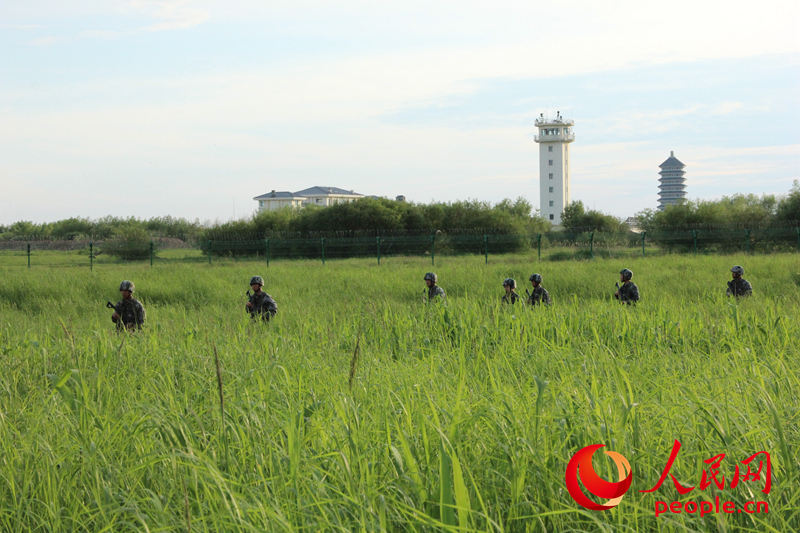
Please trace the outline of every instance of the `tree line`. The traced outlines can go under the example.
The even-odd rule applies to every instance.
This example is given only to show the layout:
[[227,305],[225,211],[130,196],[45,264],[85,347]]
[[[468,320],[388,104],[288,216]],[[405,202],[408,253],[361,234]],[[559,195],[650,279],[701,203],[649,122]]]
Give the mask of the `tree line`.
[[[32,236],[61,240],[85,238],[105,239],[144,240],[156,235],[181,239],[202,238],[213,235],[264,235],[274,232],[285,232],[305,237],[314,232],[398,231],[419,232],[454,229],[473,230],[489,229],[509,234],[533,234],[551,232],[551,225],[535,211],[526,199],[520,197],[515,200],[507,199],[495,204],[478,200],[420,203],[368,198],[327,207],[309,206],[299,209],[286,208],[274,211],[257,212],[247,218],[225,222],[204,223],[168,216],[144,219],[107,216],[96,219],[75,217],[48,223],[16,222],[6,226],[0,224],[0,241],[27,238]],[[787,195],[771,195],[737,194],[716,200],[688,200],[663,210],[647,209],[635,214],[639,228],[648,232],[705,225],[741,225],[757,227],[800,221],[800,183],[796,180]],[[622,219],[602,212],[586,208],[581,201],[575,201],[566,207],[562,215],[562,230],[574,233],[591,231],[613,233],[627,232],[629,228]]]
[[720,226],[733,225],[756,228],[795,222],[800,221],[800,181],[795,180],[787,195],[774,195],[736,194],[729,196],[724,196],[719,200],[688,200],[673,206],[669,206],[663,211],[648,209],[637,214],[638,225],[644,231],[667,231],[673,228],[704,226]]
[[143,219],[106,216],[98,219],[71,218],[55,222],[38,224],[26,220],[0,227],[0,241],[33,236],[66,240],[88,237],[100,239],[120,238],[128,240],[143,239],[154,235],[179,238],[202,238],[213,235],[263,235],[273,232],[288,232],[304,237],[313,232],[378,230],[420,232],[453,229],[490,229],[506,233],[529,233],[542,232],[549,228],[549,223],[536,213],[528,201],[521,197],[515,200],[507,199],[497,203],[476,200],[423,203],[401,202],[385,199],[363,198],[354,202],[322,207],[312,205],[299,209],[286,208],[273,211],[256,212],[251,217],[225,222],[204,223],[168,216]]
[[[800,222],[800,181],[795,180],[789,192],[784,195],[774,195],[736,194],[716,200],[686,200],[676,205],[667,206],[663,211],[655,209],[646,209],[635,214],[637,228],[647,232],[664,231],[702,226],[742,226],[754,228]],[[573,233],[592,231],[616,233],[628,231],[628,227],[622,219],[595,210],[587,209],[581,201],[575,201],[565,208],[562,214],[562,228]]]

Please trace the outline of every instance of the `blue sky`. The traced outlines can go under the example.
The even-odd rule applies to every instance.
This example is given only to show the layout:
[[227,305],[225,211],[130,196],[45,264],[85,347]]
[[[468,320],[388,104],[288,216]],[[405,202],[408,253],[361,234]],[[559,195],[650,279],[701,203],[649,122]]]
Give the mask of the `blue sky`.
[[21,220],[48,221],[73,216],[170,216],[226,220],[253,213],[252,197],[274,189],[294,191],[315,185],[332,185],[364,193],[422,201],[476,198],[493,201],[525,195],[538,208],[538,155],[533,118],[558,110],[575,121],[576,142],[572,146],[573,198],[622,217],[657,204],[658,167],[671,151],[686,164],[689,196],[708,199],[738,192],[785,193],[800,175],[800,9],[797,2],[671,2],[667,5],[635,2],[499,2],[251,2],[46,0],[0,4],[0,224]]

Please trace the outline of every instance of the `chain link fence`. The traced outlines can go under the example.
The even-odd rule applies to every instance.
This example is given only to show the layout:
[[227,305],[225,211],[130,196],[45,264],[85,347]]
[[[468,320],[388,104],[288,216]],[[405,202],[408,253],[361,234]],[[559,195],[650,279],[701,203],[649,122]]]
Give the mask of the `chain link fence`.
[[503,254],[528,254],[545,261],[584,260],[595,258],[620,258],[676,253],[705,254],[722,254],[740,252],[762,253],[800,251],[800,223],[778,227],[761,228],[705,227],[674,229],[667,231],[609,233],[586,230],[522,234],[507,234],[494,230],[442,230],[431,232],[313,232],[304,236],[294,233],[273,233],[261,235],[235,235],[209,234],[172,237],[154,237],[149,240],[101,239],[88,238],[63,240],[29,237],[0,241],[0,266],[65,266],[88,267],[124,263],[148,263],[152,266],[173,263],[205,263],[212,264],[248,261],[268,263],[276,261],[303,259],[319,260],[323,264],[331,260],[370,256],[379,264],[389,256],[417,257],[435,266],[436,256],[482,255],[487,263],[491,256]]

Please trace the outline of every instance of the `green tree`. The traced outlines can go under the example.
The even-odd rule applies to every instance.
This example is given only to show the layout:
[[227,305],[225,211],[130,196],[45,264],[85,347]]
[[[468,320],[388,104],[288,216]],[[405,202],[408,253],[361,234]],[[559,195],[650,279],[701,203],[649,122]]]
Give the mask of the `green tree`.
[[800,181],[794,180],[793,185],[790,191],[785,197],[781,199],[777,207],[776,214],[776,219],[783,221],[800,221]]
[[767,224],[774,219],[778,204],[777,198],[773,195],[735,194],[731,196],[724,196],[718,200],[689,200],[676,205],[668,206],[662,211],[646,210],[637,214],[639,225],[646,231],[698,225],[702,224],[709,225],[741,224],[754,227]]
[[566,230],[576,232],[594,231],[611,232],[616,232],[621,231],[623,222],[618,218],[595,210],[587,210],[581,200],[579,200],[573,202],[564,208],[562,215],[562,225]]

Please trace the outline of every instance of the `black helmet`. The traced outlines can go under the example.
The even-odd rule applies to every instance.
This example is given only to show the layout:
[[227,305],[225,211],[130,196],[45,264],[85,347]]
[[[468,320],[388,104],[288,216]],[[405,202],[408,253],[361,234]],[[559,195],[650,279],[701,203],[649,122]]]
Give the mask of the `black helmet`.
[[430,280],[434,283],[438,282],[437,281],[437,276],[435,273],[429,272],[427,273],[426,273],[424,277],[424,281]]
[[530,276],[529,281],[539,283],[543,282],[542,281],[542,277],[540,274],[536,273],[535,273]]
[[503,282],[503,287],[509,286],[513,289],[516,289],[516,282],[514,279],[510,278],[506,278]]
[[623,277],[623,280],[631,280],[633,275],[632,271],[626,268],[620,271],[620,273]]
[[264,279],[260,276],[253,276],[250,280],[250,285],[257,284],[261,286],[265,285],[264,284]]

